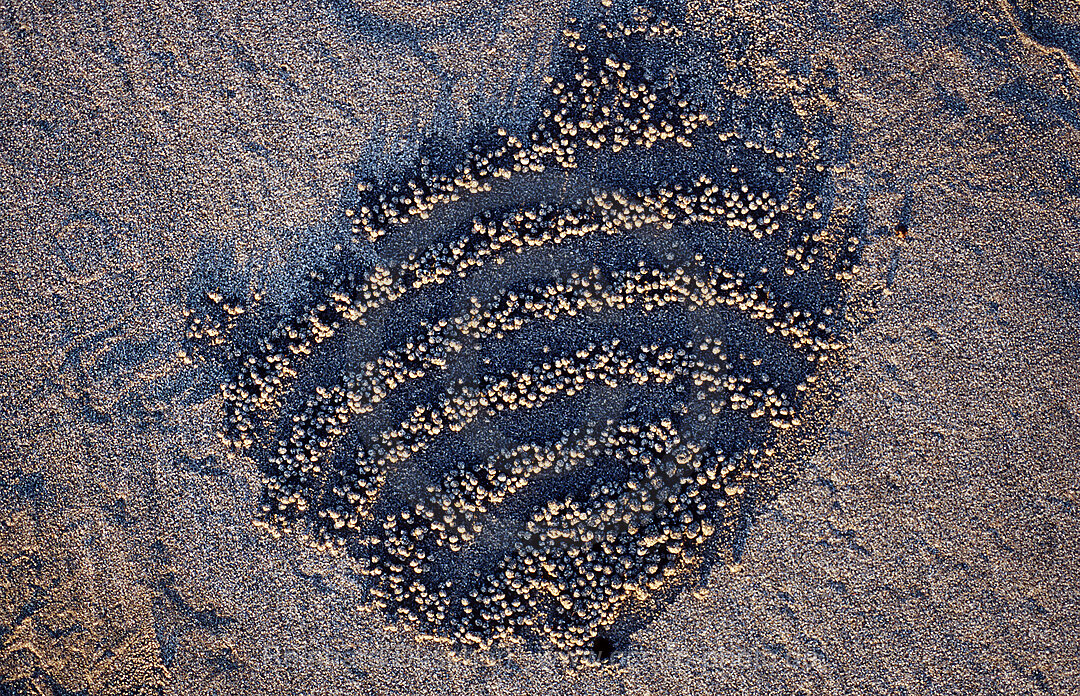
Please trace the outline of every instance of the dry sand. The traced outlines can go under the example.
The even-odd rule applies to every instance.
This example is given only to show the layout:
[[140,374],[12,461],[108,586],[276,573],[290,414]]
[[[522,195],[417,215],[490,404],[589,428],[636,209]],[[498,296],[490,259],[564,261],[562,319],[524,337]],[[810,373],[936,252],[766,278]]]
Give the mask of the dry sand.
[[243,460],[218,457],[219,374],[178,362],[186,306],[206,289],[266,290],[266,304],[296,303],[298,276],[327,262],[341,231],[343,192],[356,175],[393,173],[411,160],[425,135],[462,139],[477,123],[532,121],[556,33],[577,9],[556,3],[378,2],[357,9],[344,0],[311,4],[15,3],[0,12],[3,244],[0,481],[0,694],[369,694],[1078,693],[1080,689],[1080,488],[1080,4],[989,1],[686,5],[685,24],[705,33],[734,21],[767,38],[779,62],[830,61],[837,67],[835,116],[849,148],[836,170],[837,199],[862,211],[868,243],[858,282],[877,295],[874,319],[849,347],[836,410],[800,479],[755,517],[740,566],[716,568],[702,588],[685,593],[636,634],[621,661],[596,667],[572,667],[555,654],[497,651],[467,656],[392,626],[360,602],[356,583],[333,561],[252,528],[259,473]]

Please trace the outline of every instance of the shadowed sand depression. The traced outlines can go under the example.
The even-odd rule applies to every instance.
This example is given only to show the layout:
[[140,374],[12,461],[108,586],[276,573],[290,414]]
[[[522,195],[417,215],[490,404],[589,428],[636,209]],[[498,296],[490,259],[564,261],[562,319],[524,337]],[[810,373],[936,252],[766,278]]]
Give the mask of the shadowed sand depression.
[[302,312],[261,333],[239,303],[216,296],[189,327],[188,338],[235,365],[235,377],[223,385],[226,442],[260,463],[265,491],[257,523],[275,535],[287,531],[352,565],[367,583],[369,601],[428,633],[482,646],[505,640],[552,646],[584,657],[606,656],[633,625],[648,620],[650,602],[680,589],[734,543],[754,504],[782,483],[781,432],[798,440],[805,405],[815,393],[819,370],[844,344],[843,304],[860,244],[830,206],[821,121],[795,115],[794,100],[813,92],[793,78],[790,96],[767,95],[772,130],[764,139],[749,135],[762,129],[732,108],[716,108],[670,65],[670,44],[688,38],[672,23],[647,13],[622,22],[610,17],[569,25],[541,118],[524,134],[495,128],[463,154],[432,143],[412,176],[389,182],[361,182],[346,214],[354,241],[337,266],[313,279],[312,300]]

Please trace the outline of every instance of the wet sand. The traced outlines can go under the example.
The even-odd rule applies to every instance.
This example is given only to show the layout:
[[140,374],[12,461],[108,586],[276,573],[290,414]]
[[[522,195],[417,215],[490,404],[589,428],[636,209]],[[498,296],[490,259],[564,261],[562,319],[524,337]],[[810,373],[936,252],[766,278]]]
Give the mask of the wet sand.
[[561,5],[326,3],[307,9],[279,6],[148,8],[138,5],[15,7],[3,25],[4,279],[0,382],[5,434],[0,450],[0,686],[14,694],[521,693],[1069,693],[1080,678],[1077,607],[1080,278],[1080,72],[1067,9],[1014,8],[1006,3],[741,6],[689,9],[681,21],[706,37],[738,25],[769,44],[764,56],[785,65],[823,66],[841,143],[834,170],[836,206],[851,209],[866,244],[855,285],[873,301],[870,321],[850,342],[834,405],[799,478],[754,516],[739,563],[715,567],[704,584],[681,594],[633,636],[617,662],[582,668],[551,652],[495,651],[461,655],[444,642],[422,639],[365,605],[358,583],[339,562],[253,527],[261,474],[247,459],[224,457],[219,441],[221,367],[182,362],[186,309],[214,288],[289,311],[305,298],[300,276],[331,264],[342,241],[346,192],[356,179],[400,172],[432,136],[464,143],[480,123],[528,124],[534,119],[557,33],[578,9]]

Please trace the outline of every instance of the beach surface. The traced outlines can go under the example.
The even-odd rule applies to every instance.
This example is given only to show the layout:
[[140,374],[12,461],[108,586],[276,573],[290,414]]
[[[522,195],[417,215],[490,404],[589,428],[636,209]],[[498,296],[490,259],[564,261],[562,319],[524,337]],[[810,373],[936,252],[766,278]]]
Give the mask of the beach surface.
[[1080,685],[1080,49],[1080,3],[1060,2],[688,3],[672,16],[699,35],[719,40],[733,25],[768,47],[758,68],[766,82],[770,65],[817,67],[841,147],[830,165],[836,207],[851,210],[864,244],[853,291],[863,299],[866,321],[846,346],[827,414],[796,478],[753,514],[737,562],[716,563],[702,583],[664,602],[613,659],[583,666],[547,650],[464,651],[416,632],[372,609],[346,563],[254,526],[263,476],[249,458],[229,455],[220,442],[222,369],[209,361],[185,360],[187,310],[217,292],[251,299],[284,316],[305,300],[304,276],[330,267],[348,236],[347,201],[358,177],[376,179],[404,171],[433,137],[463,146],[483,126],[523,127],[536,119],[556,41],[568,19],[598,9],[557,2],[324,2],[310,4],[10,3],[0,18],[0,194],[3,236],[0,262],[0,694],[760,694],[1070,694]]

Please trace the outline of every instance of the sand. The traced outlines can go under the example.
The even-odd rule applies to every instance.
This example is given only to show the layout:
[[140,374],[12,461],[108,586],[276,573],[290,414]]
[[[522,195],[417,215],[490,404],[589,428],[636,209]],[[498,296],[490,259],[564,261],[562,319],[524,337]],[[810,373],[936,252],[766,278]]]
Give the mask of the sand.
[[296,279],[329,263],[341,238],[344,194],[356,175],[382,176],[405,168],[426,136],[461,141],[480,123],[532,121],[556,34],[579,8],[554,4],[400,3],[206,7],[125,5],[10,7],[3,25],[3,318],[0,378],[4,431],[0,453],[0,692],[56,694],[651,693],[1072,693],[1080,679],[1077,561],[1080,358],[1080,78],[1075,1],[1055,5],[986,3],[688,5],[683,23],[706,35],[736,23],[766,39],[777,62],[835,66],[834,115],[846,146],[835,166],[836,199],[861,214],[866,245],[857,282],[870,301],[872,320],[850,341],[833,411],[798,479],[755,515],[739,564],[717,566],[702,586],[682,594],[636,634],[618,660],[598,666],[573,665],[555,653],[516,650],[461,654],[443,642],[421,639],[364,605],[356,582],[339,563],[285,538],[276,540],[250,524],[260,493],[259,473],[246,459],[219,456],[220,374],[212,364],[183,365],[184,309],[211,289],[264,293],[267,306],[291,308],[305,292]]

